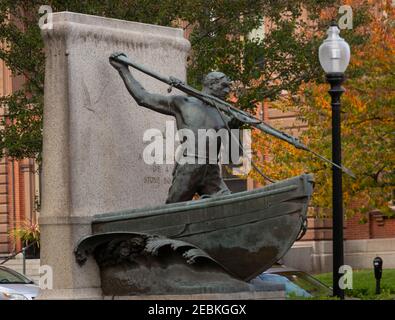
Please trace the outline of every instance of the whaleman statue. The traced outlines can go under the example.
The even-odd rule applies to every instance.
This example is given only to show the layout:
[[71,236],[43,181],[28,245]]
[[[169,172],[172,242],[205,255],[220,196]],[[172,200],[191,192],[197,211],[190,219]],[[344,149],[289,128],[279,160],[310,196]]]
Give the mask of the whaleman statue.
[[[81,239],[75,249],[75,257],[79,265],[85,264],[89,256],[93,256],[100,267],[103,294],[111,296],[214,293],[249,292],[268,288],[258,288],[253,279],[283,257],[295,241],[303,236],[306,231],[307,212],[313,191],[314,179],[310,173],[280,181],[252,190],[230,194],[221,177],[218,163],[207,158],[203,164],[177,164],[173,175],[173,183],[169,191],[167,203],[156,207],[137,208],[115,213],[97,214],[92,221],[92,234]],[[164,77],[131,60],[124,53],[116,53],[110,56],[110,63],[120,74],[128,90],[139,105],[175,118],[178,129],[188,129],[197,134],[199,129],[211,129],[217,131],[239,127],[241,123],[254,127],[313,155],[350,175],[349,170],[314,152],[296,138],[277,129],[224,101],[230,90],[230,81],[223,73],[213,72],[206,76],[203,83],[203,91],[198,91],[177,79]],[[134,68],[187,94],[187,95],[164,96],[147,92],[129,71],[129,66]],[[212,195],[207,199],[189,202],[196,193],[200,195]],[[199,146],[195,146],[193,154],[186,155],[197,158],[201,157]],[[251,161],[252,167],[262,174]]]
[[[199,129],[218,130],[238,127],[239,122],[221,113],[204,102],[194,97],[181,95],[164,96],[147,92],[139,82],[134,78],[127,65],[119,57],[128,57],[123,53],[115,53],[110,56],[110,63],[119,73],[128,91],[139,105],[163,114],[173,116],[176,121],[177,129],[190,129],[197,138]],[[230,191],[222,179],[218,159],[221,145],[220,141],[213,141],[213,139],[219,140],[219,137],[207,136],[206,147],[203,154],[198,145],[198,139],[195,139],[194,154],[184,154],[195,159],[192,163],[176,164],[173,173],[173,180],[165,203],[173,203],[191,200],[195,194],[205,197],[219,195],[230,194]],[[225,100],[230,91],[230,82],[227,76],[220,72],[211,72],[203,79],[203,93]],[[216,154],[217,158],[210,161],[209,145],[213,143],[217,146]]]

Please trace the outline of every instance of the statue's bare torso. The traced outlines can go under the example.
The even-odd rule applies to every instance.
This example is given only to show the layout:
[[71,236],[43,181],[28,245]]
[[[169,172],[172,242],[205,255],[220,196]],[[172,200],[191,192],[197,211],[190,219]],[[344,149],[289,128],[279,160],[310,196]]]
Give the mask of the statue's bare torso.
[[[110,62],[114,68],[118,70],[124,82],[126,87],[137,103],[139,105],[160,113],[175,117],[177,128],[178,130],[187,129],[192,132],[195,138],[193,156],[200,157],[199,150],[199,130],[214,130],[216,133],[222,129],[228,129],[230,122],[230,118],[221,113],[213,107],[206,104],[202,101],[193,97],[177,95],[167,96],[160,95],[147,92],[133,76],[127,66],[115,58],[122,53],[115,53],[110,58]],[[230,192],[223,181],[220,172],[218,164],[202,164],[196,163],[181,165],[177,164],[173,173],[173,182],[170,188],[167,203],[191,200],[195,194],[206,195],[222,194]],[[224,99],[229,92],[229,81],[225,75],[218,73],[221,76],[204,88],[207,93]],[[211,156],[209,153],[209,145],[215,142],[216,150],[216,156],[218,156],[220,145],[219,137],[207,135],[206,148],[205,157]]]
[[193,131],[197,135],[199,129],[213,129],[217,131],[221,129],[226,129],[226,126],[224,122],[225,115],[220,115],[216,109],[193,97],[179,96],[173,98],[174,111],[174,115],[176,119],[177,129],[188,129]]

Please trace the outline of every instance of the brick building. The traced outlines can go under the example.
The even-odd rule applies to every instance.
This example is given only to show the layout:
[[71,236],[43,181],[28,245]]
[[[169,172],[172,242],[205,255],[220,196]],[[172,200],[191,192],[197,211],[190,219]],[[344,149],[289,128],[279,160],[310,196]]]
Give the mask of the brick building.
[[[0,161],[0,255],[9,253],[21,247],[20,243],[12,241],[9,236],[10,231],[25,221],[35,222],[37,218],[36,203],[39,196],[37,166],[32,159],[24,159],[19,161],[3,157]],[[377,212],[372,212],[364,221],[357,215],[345,221],[345,238],[349,240],[360,239],[395,238],[395,219],[387,219]],[[258,110],[257,114],[262,120],[267,121],[276,127],[285,130],[289,133],[297,136],[307,125],[297,120],[295,113],[283,113],[270,107],[266,101]],[[332,240],[331,219],[317,219],[309,218],[309,231],[301,241],[309,241]],[[0,95],[7,95],[20,88],[23,79],[11,75],[4,62],[0,60]],[[252,180],[242,181],[238,179],[229,182],[239,191],[245,189],[251,189],[258,186]],[[264,37],[265,31],[265,24],[259,29],[255,31],[254,37]],[[189,37],[190,27],[185,32],[185,36]],[[0,110],[0,116],[4,116],[4,110]]]
[[[390,218],[377,211],[373,211],[366,215],[357,214],[344,220],[344,240],[371,239],[395,238],[395,218]],[[298,136],[302,130],[306,129],[306,124],[297,120],[297,114],[293,113],[284,113],[266,106],[266,112],[267,116],[264,119],[273,125],[295,136]],[[314,218],[310,217],[308,221],[308,230],[304,237],[300,241],[309,241],[332,240],[332,219],[324,219]]]
[[[9,232],[25,222],[35,222],[37,217],[36,210],[36,204],[38,197],[38,182],[37,167],[33,159],[16,160],[8,158],[2,158],[0,161],[0,256],[5,255],[21,248],[21,243],[10,238]],[[21,87],[22,79],[18,77],[13,77],[3,61],[0,59],[0,96],[8,95]],[[3,118],[5,110],[1,109],[0,114]]]
[[[344,260],[345,264],[350,266],[354,269],[368,269],[372,268],[373,259],[378,256],[383,259],[385,268],[395,268],[395,218],[390,218],[377,211],[373,211],[366,215],[356,214],[354,216],[345,218],[344,223]],[[328,272],[332,271],[332,218],[327,219],[314,218],[312,210],[311,215],[308,219],[308,228],[306,233],[303,238],[295,243],[282,260],[284,264],[307,272],[314,273]],[[271,109],[267,107],[267,121],[276,127],[285,130],[296,137],[306,126],[296,120],[296,114],[288,113],[282,113],[277,110]]]

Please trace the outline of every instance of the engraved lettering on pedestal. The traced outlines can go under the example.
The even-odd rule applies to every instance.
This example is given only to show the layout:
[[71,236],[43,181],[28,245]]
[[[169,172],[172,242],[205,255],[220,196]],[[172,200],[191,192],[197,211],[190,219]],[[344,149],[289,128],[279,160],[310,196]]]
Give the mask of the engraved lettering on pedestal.
[[160,177],[150,176],[145,176],[144,179],[144,184],[150,185],[150,187],[158,188],[160,185]]

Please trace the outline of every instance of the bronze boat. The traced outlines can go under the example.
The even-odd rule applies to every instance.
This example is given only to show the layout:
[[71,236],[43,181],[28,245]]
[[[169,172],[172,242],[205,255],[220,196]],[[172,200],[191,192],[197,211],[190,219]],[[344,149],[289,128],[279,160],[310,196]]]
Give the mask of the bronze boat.
[[124,237],[129,234],[140,233],[158,235],[168,239],[178,240],[190,244],[204,252],[235,277],[241,280],[248,281],[267,269],[284,256],[298,237],[305,226],[308,204],[313,191],[313,175],[305,174],[257,189],[218,197],[141,209],[96,215],[93,220],[92,225],[93,235],[81,240],[78,247],[81,253],[83,248],[89,246],[89,241],[95,238],[110,238],[118,236]]

